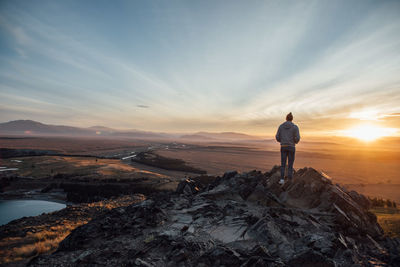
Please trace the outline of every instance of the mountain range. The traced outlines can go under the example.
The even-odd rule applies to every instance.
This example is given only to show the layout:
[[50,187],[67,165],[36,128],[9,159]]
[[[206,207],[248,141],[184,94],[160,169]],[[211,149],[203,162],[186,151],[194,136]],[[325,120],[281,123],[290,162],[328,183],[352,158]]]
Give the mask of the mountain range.
[[175,139],[189,141],[228,141],[251,140],[263,140],[259,137],[241,133],[231,132],[211,133],[209,132],[199,132],[191,134],[179,134],[145,131],[133,129],[134,130],[123,130],[115,129],[103,126],[94,126],[86,128],[61,125],[56,125],[46,124],[31,120],[15,120],[0,124],[0,135],[13,135],[36,136],[105,136],[130,138],[147,139]]

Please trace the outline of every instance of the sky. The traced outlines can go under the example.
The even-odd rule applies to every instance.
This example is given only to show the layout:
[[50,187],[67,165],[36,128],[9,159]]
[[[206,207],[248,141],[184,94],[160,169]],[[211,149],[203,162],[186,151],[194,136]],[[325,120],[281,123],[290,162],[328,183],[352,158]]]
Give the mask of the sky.
[[400,135],[400,1],[266,1],[152,1],[63,1],[59,0],[41,1],[0,0],[0,122],[21,119],[29,119],[51,124],[59,124],[85,127],[100,125],[123,129],[137,129],[168,132],[232,131],[263,135],[273,134],[288,112],[292,112],[302,132],[319,135],[342,132],[355,125],[373,124],[377,127],[390,128],[392,135]]

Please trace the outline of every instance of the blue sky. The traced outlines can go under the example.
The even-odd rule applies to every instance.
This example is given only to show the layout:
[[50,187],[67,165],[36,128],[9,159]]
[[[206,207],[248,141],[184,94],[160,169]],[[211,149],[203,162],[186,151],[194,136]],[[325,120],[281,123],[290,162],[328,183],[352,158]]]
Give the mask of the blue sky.
[[361,120],[370,120],[381,126],[399,128],[400,98],[400,1],[123,1],[2,1],[0,4],[0,121],[31,119],[47,123],[81,126],[102,125],[119,128],[132,128],[157,131],[188,132],[201,130],[216,131],[236,131],[269,135],[291,110],[302,129],[311,132],[332,131],[347,127]]

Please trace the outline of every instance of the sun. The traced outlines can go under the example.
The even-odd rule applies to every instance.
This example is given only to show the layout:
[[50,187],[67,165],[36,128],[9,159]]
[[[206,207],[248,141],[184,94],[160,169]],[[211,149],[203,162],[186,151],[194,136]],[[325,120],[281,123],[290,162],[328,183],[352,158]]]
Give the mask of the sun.
[[347,136],[359,139],[363,141],[370,142],[382,137],[394,135],[397,131],[397,129],[391,128],[383,128],[378,126],[370,125],[362,125],[346,130],[342,131],[342,133],[346,136]]

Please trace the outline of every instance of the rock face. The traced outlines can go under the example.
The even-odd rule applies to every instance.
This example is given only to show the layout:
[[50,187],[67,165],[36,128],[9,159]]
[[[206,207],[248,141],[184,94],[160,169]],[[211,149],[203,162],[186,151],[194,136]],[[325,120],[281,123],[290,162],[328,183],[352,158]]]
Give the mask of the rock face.
[[31,266],[97,265],[116,266],[304,266],[396,266],[400,263],[400,240],[386,238],[374,215],[367,211],[368,205],[364,197],[354,192],[347,192],[312,168],[301,169],[294,175],[294,179],[282,186],[278,185],[279,175],[279,167],[274,167],[270,172],[264,173],[254,171],[247,173],[228,172],[222,177],[216,177],[211,183],[205,184],[196,179],[182,181],[175,193],[157,193],[140,203],[126,207],[113,209],[108,213],[74,230],[60,245],[59,249],[51,255],[41,255],[30,262]]

